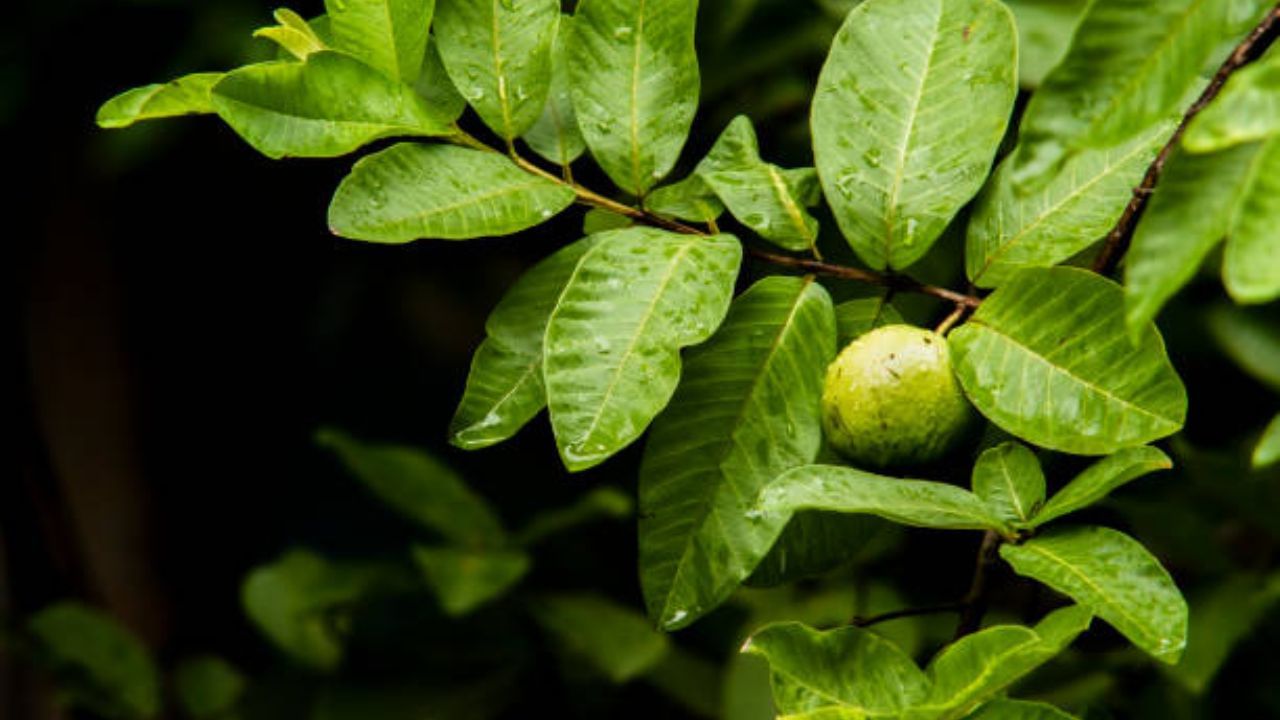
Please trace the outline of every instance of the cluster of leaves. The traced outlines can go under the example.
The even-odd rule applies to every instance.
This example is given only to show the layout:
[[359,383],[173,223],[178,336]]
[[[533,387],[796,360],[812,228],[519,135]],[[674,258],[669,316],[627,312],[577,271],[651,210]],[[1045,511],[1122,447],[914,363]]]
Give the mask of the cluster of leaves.
[[[583,237],[556,250],[519,280],[491,314],[450,432],[456,446],[476,450],[508,439],[546,408],[564,467],[573,472],[595,467],[649,433],[640,471],[639,570],[650,619],[667,631],[685,627],[723,603],[745,582],[772,586],[827,569],[843,560],[861,527],[846,516],[873,515],[904,525],[987,533],[1011,568],[1075,601],[1034,628],[998,625],[952,643],[922,672],[899,651],[859,628],[821,634],[792,624],[763,629],[749,645],[772,665],[776,707],[797,718],[1061,717],[1060,711],[996,698],[1007,686],[1063,649],[1096,615],[1160,662],[1177,663],[1187,640],[1187,605],[1168,574],[1139,542],[1108,527],[1040,527],[1098,501],[1122,484],[1170,463],[1151,443],[1178,432],[1187,417],[1187,394],[1153,322],[1160,308],[1225,236],[1225,285],[1238,303],[1262,303],[1280,296],[1280,206],[1276,52],[1231,79],[1221,97],[1191,124],[1134,238],[1123,286],[1079,266],[1131,205],[1137,187],[1231,46],[1270,9],[1263,0],[1127,0],[1086,4],[1070,42],[1045,48],[1028,41],[1038,12],[1056,12],[1028,2],[1016,18],[999,0],[866,0],[848,11],[816,83],[810,111],[814,168],[783,168],[763,160],[752,121],[738,116],[687,176],[670,183],[698,106],[700,82],[694,43],[696,0],[581,0],[568,16],[555,0],[330,0],[327,15],[308,21],[285,9],[259,34],[280,44],[282,59],[128,91],[102,107],[99,123],[114,128],[153,118],[211,112],[267,157],[335,157],[385,138],[411,138],[359,159],[332,199],[328,223],[342,237],[382,243],[503,236],[538,226],[577,202],[589,206]],[[883,477],[824,460],[818,409],[823,372],[840,345],[897,315],[886,297],[837,305],[816,277],[761,277],[735,297],[745,251],[766,243],[816,259],[784,262],[823,271],[822,247],[853,252],[868,277],[894,287],[949,233],[964,236],[967,279],[990,295],[948,339],[963,392],[994,428],[1046,451],[1101,458],[1049,499],[1036,453],[1018,443],[999,444],[977,457],[971,492],[943,482]],[[510,588],[529,566],[521,545],[456,481],[424,493],[405,479],[426,472],[398,450],[378,453],[331,434],[326,439],[382,497],[444,537],[445,545],[414,548],[413,558],[447,612],[463,614]],[[330,668],[342,654],[327,614],[385,577],[292,554],[250,577],[244,594],[250,614],[276,643],[303,661]],[[588,152],[618,193],[591,190],[575,181],[570,165]],[[1258,465],[1276,461],[1280,418],[1255,451]],[[571,630],[582,607],[547,610],[548,626]],[[468,133],[458,124],[469,106],[483,127]],[[823,234],[818,218],[829,211],[839,232]],[[1034,90],[1024,108],[1016,103],[1020,84]],[[1019,65],[1020,42],[1039,62]],[[557,171],[522,156],[524,145]]]

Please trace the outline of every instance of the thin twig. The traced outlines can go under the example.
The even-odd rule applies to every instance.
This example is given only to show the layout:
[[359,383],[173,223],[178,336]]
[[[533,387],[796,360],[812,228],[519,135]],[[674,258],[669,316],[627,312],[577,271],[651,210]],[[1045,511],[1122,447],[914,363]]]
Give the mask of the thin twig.
[[963,602],[964,608],[954,637],[958,639],[974,632],[979,628],[987,608],[986,585],[988,567],[994,563],[1001,540],[999,534],[992,530],[987,530],[984,535],[976,557],[970,588]]
[[950,331],[963,317],[970,309],[967,305],[961,304],[957,304],[955,308],[935,329],[935,334],[944,335]]
[[970,308],[978,308],[982,302],[980,298],[940,287],[921,283],[907,276],[882,274],[857,268],[782,255],[753,249],[751,252],[754,257],[777,265],[794,268],[820,275],[856,281],[879,286],[898,292],[913,292],[929,295]]
[[851,623],[854,627],[866,628],[884,622],[902,618],[962,611],[966,608],[964,602],[954,602],[939,605],[911,608],[884,613],[868,617],[856,616]]
[[1167,160],[1185,133],[1191,121],[1211,102],[1216,98],[1231,75],[1258,58],[1280,37],[1280,4],[1279,2],[1236,48],[1220,67],[1207,87],[1185,114],[1174,133],[1149,167],[1140,185],[1134,189],[1132,197],[1116,225],[1108,234],[1104,245],[1093,264],[1093,269],[1104,275],[1112,274],[1128,250],[1134,232],[1159,181]]

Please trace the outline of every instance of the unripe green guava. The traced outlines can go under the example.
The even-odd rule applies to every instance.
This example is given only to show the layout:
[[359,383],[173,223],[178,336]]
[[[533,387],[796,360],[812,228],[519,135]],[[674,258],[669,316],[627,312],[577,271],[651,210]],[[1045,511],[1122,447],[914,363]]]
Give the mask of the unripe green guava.
[[941,457],[964,435],[973,412],[953,374],[947,340],[938,333],[906,325],[888,325],[866,333],[849,344],[828,367],[822,399],[823,428],[829,445],[857,466],[880,468],[926,463]]

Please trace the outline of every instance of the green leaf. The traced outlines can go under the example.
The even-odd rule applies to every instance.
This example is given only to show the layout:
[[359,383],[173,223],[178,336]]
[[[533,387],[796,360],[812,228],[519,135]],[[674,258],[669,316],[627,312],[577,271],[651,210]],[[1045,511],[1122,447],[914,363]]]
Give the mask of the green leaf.
[[571,96],[569,74],[569,60],[566,54],[572,16],[562,16],[551,49],[550,82],[546,102],[539,117],[522,136],[526,143],[539,155],[551,162],[563,166],[568,166],[585,152],[586,144],[579,127]]
[[457,240],[512,234],[542,223],[569,206],[576,199],[573,189],[548,179],[525,172],[501,154],[446,145],[402,143],[361,159],[338,187],[329,210],[329,224],[334,233],[347,238],[384,243],[403,243],[424,238]]
[[816,173],[812,168],[787,170],[760,160],[758,141],[754,128],[747,116],[737,116],[724,131],[707,157],[696,169],[697,175],[738,220],[764,238],[786,249],[801,251],[811,248],[817,240],[819,223],[804,208],[820,203],[821,192]]
[[1265,468],[1280,462],[1280,413],[1267,426],[1252,453],[1251,464],[1256,469]]
[[422,68],[413,86],[415,90],[434,109],[441,119],[455,122],[466,109],[467,103],[454,85],[443,65],[436,42],[430,39],[424,56]]
[[284,157],[334,157],[348,153],[374,140],[397,136],[444,136],[455,132],[452,124],[408,87],[389,79],[353,58],[331,51],[312,53],[304,62],[273,62],[251,65],[228,73],[212,87],[212,104],[221,118],[255,149],[274,160]]
[[590,595],[566,595],[546,596],[532,606],[534,616],[541,626],[569,650],[587,661],[614,683],[625,683],[651,670],[665,657],[669,649],[667,636],[653,630],[643,616],[606,598]]
[[712,190],[699,175],[695,173],[681,181],[658,188],[645,197],[644,206],[649,211],[691,222],[712,223],[724,212],[724,205]]
[[1051,705],[1041,703],[1007,699],[998,699],[985,704],[977,711],[969,716],[967,720],[1077,720],[1074,716],[1070,715]]
[[239,670],[222,658],[214,656],[200,656],[183,660],[174,671],[174,691],[179,704],[187,716],[196,720],[213,720],[220,717],[227,717],[239,701],[246,688],[247,680]]
[[1114,147],[1083,151],[1070,158],[1052,179],[1032,193],[1016,186],[1012,178],[1019,156],[1018,151],[1004,161],[979,197],[966,234],[966,268],[969,278],[980,287],[996,287],[1025,267],[1049,267],[1068,259],[1106,235],[1132,198],[1132,188],[1137,186],[1172,130],[1171,124],[1160,123],[1128,142]]
[[727,312],[741,258],[741,247],[736,238],[725,234],[708,237],[673,234],[650,228],[632,228],[599,234],[597,244],[588,251],[571,276],[550,319],[544,343],[544,372],[550,416],[562,459],[571,472],[595,466],[635,440],[670,399],[680,377],[680,349],[703,342],[713,334]]
[[632,515],[634,505],[631,496],[613,488],[603,487],[594,489],[569,506],[552,510],[538,514],[519,532],[515,539],[515,543],[526,546],[531,545],[558,533],[564,532],[598,519],[625,519]]
[[1069,47],[1073,33],[1087,5],[1087,0],[1007,0],[1007,4],[1015,16],[1019,37],[1018,49],[1021,87],[1037,88],[1047,75],[1064,57]]
[[904,715],[907,720],[952,720],[963,717],[975,708],[1056,656],[1090,625],[1093,616],[1088,610],[1079,606],[1072,606],[1052,612],[1033,628],[1009,625],[991,627],[959,639],[940,652],[931,662],[927,671],[931,686],[928,699]]
[[848,301],[836,306],[835,310],[839,348],[847,345],[851,341],[875,328],[904,322],[902,317],[889,300],[888,294],[872,298],[865,298]]
[[210,96],[210,90],[222,77],[222,73],[196,73],[162,84],[154,84],[128,90],[114,97],[102,105],[97,114],[96,121],[100,127],[111,129],[128,127],[139,121],[197,114],[212,114],[214,110]]
[[1050,532],[1018,545],[1003,545],[999,552],[1017,573],[1035,579],[1068,596],[1113,626],[1136,645],[1160,661],[1171,664],[1178,662],[1186,643],[1187,625],[1187,604],[1167,572],[1141,544],[1124,534],[1107,528],[1083,527]]
[[1158,449],[1148,445],[1120,450],[1095,463],[1078,475],[1050,499],[1035,517],[1032,526],[1039,526],[1070,513],[1087,507],[1103,499],[1118,487],[1152,472],[1172,468],[1172,463],[1166,455]]
[[594,158],[619,188],[640,197],[671,171],[686,140],[698,104],[700,81],[694,42],[697,0],[581,0],[577,7],[568,46],[570,88],[580,127]]
[[415,545],[412,549],[412,556],[427,583],[435,593],[444,612],[452,617],[459,617],[467,614],[505,594],[526,574],[530,566],[530,558],[521,550],[477,550],[449,547],[427,547]]
[[[1213,155],[1178,154],[1173,158],[1135,233],[1126,263],[1125,283],[1128,322],[1132,333],[1147,324],[1176,292],[1191,279],[1207,254],[1230,233],[1255,187],[1262,191],[1268,183],[1259,181],[1273,166],[1280,169],[1280,142],[1276,142],[1274,152],[1264,152],[1261,145],[1246,145]],[[1276,201],[1260,198],[1255,205],[1257,215],[1266,216],[1266,206]],[[1263,229],[1254,224],[1252,237],[1246,230],[1246,245]],[[1253,270],[1265,276],[1270,269]]]
[[1050,73],[1027,107],[1020,129],[1020,158],[1013,175],[1020,185],[1034,179],[1037,185],[1051,178],[1071,154],[1089,148],[1104,148],[1126,141],[1139,132],[1178,113],[1186,96],[1201,82],[1199,74],[1220,42],[1226,38],[1232,29],[1231,4],[1228,0],[1112,0],[1090,3],[1064,60]]
[[309,23],[295,12],[287,8],[281,8],[274,11],[273,15],[278,25],[261,28],[254,32],[254,37],[263,37],[275,42],[280,48],[297,59],[304,60],[311,54],[326,49],[326,45]]
[[1121,288],[1106,279],[1080,268],[1024,269],[984,301],[969,322],[949,334],[956,373],[968,397],[985,416],[1005,431],[1042,447],[1075,454],[1100,455],[1168,436],[1182,427],[1186,412],[1186,391],[1165,353],[1162,339],[1154,326],[1147,322],[1136,345],[1126,335]]
[[510,438],[545,407],[546,399],[542,373],[543,342],[549,317],[581,257],[595,244],[594,238],[586,238],[561,249],[535,266],[514,284],[490,315],[486,323],[486,338],[475,352],[463,397],[450,424],[450,443],[467,451],[485,448]]
[[1205,692],[1237,644],[1251,634],[1280,600],[1280,574],[1273,574],[1268,578],[1242,574],[1230,577],[1207,593],[1191,602],[1191,617],[1186,650],[1179,664],[1165,668],[1173,678],[1193,693],[1200,694]]
[[640,575],[649,613],[666,630],[684,626],[722,602],[755,567],[781,530],[746,518],[759,490],[778,473],[814,460],[822,441],[819,406],[825,367],[835,355],[835,329],[831,301],[824,288],[810,280],[777,276],[761,280],[734,302],[725,321],[709,342],[690,352],[681,383],[670,405],[654,425],[640,468]]
[[471,546],[496,546],[505,542],[505,534],[499,520],[484,500],[472,492],[453,471],[429,455],[414,448],[361,442],[335,429],[324,429],[317,434],[317,442],[337,453],[348,470],[385,503],[406,517],[456,543]]
[[560,15],[558,0],[522,0],[518,2],[495,0],[440,0],[436,21],[436,38],[442,59],[454,83],[488,127],[509,142],[524,133],[538,120],[546,103],[552,75],[551,49]]
[[373,576],[369,568],[333,564],[309,551],[295,549],[270,564],[257,567],[247,575],[241,589],[241,598],[246,615],[272,643],[297,662],[317,670],[332,671],[340,664],[343,653],[344,635],[338,624],[337,611],[353,603],[366,593]]
[[754,515],[758,522],[768,522],[771,527],[778,527],[796,511],[807,510],[876,515],[904,525],[945,529],[996,530],[1006,535],[1011,533],[1004,523],[994,515],[980,499],[964,489],[938,482],[900,479],[876,475],[849,467],[812,465],[797,468],[781,475],[765,486],[759,497]]
[[1208,314],[1208,329],[1215,342],[1241,369],[1268,387],[1280,392],[1280,365],[1273,360],[1280,355],[1280,329],[1267,314],[1252,312],[1222,304],[1211,309]]
[[890,642],[869,631],[850,626],[820,633],[799,623],[789,622],[769,626],[753,635],[744,647],[744,651],[764,657],[770,665],[774,700],[779,711],[786,714],[803,713],[835,705],[848,715],[823,715],[819,717],[895,717],[927,696],[930,687],[924,674],[909,657]]
[[334,48],[350,55],[385,74],[390,79],[413,85],[421,72],[436,0],[326,0],[325,4],[330,22]]
[[837,35],[819,79],[811,113],[815,160],[825,194],[844,235],[858,256],[875,270],[906,268],[925,255],[955,214],[980,190],[1007,126],[1017,88],[1016,34],[1012,14],[995,0],[925,0],[911,4],[887,0],[869,0],[854,8]]
[[49,669],[57,682],[60,696],[68,704],[88,710],[103,717],[121,720],[142,720],[156,716],[162,707],[159,673],[146,647],[132,634],[112,618],[97,609],[72,601],[63,601],[42,609],[27,620],[26,630],[31,640],[36,660]]
[[1046,481],[1038,459],[1032,451],[1020,443],[1006,442],[983,453],[976,462],[972,477],[973,492],[986,503],[992,512],[1006,522],[1015,525],[1029,525],[1045,499]]
[[723,671],[718,658],[714,661],[672,645],[662,659],[645,676],[646,681],[689,711],[689,717],[706,718],[724,720],[721,711],[723,692]]
[[592,235],[608,231],[627,228],[635,224],[632,219],[614,212],[600,208],[591,208],[583,215],[583,234]]
[[1240,201],[1230,229],[1223,264],[1223,279],[1228,292],[1238,304],[1257,304],[1270,302],[1280,297],[1280,234],[1275,230],[1280,224],[1280,132],[1259,148],[1253,171],[1252,180]]
[[1280,133],[1280,53],[1272,52],[1265,58],[1234,73],[1227,81],[1218,97],[1188,125],[1182,143],[1184,148],[1195,153],[1215,152],[1242,144],[1265,139]]

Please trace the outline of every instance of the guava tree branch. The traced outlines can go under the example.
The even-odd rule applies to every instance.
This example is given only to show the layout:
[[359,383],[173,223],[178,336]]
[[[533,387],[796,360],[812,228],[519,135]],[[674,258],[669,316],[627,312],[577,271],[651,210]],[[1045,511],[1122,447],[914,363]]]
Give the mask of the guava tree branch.
[[996,560],[1001,538],[995,531],[989,530],[985,532],[977,554],[970,589],[962,603],[963,611],[955,635],[956,640],[978,630],[987,608],[987,570]]
[[921,283],[907,276],[883,274],[847,266],[788,256],[752,249],[751,254],[755,257],[770,263],[803,270],[814,274],[856,281],[888,288],[896,292],[911,292],[924,294],[948,301],[962,307],[977,308],[982,302],[980,298],[937,286]]
[[1158,183],[1167,160],[1184,135],[1189,124],[1202,110],[1218,96],[1229,77],[1238,70],[1259,58],[1280,36],[1280,3],[1278,3],[1234,50],[1222,64],[1204,91],[1185,113],[1176,130],[1149,167],[1140,185],[1134,189],[1132,197],[1116,225],[1107,235],[1104,246],[1093,264],[1093,269],[1104,275],[1112,274],[1128,250],[1135,230]]

